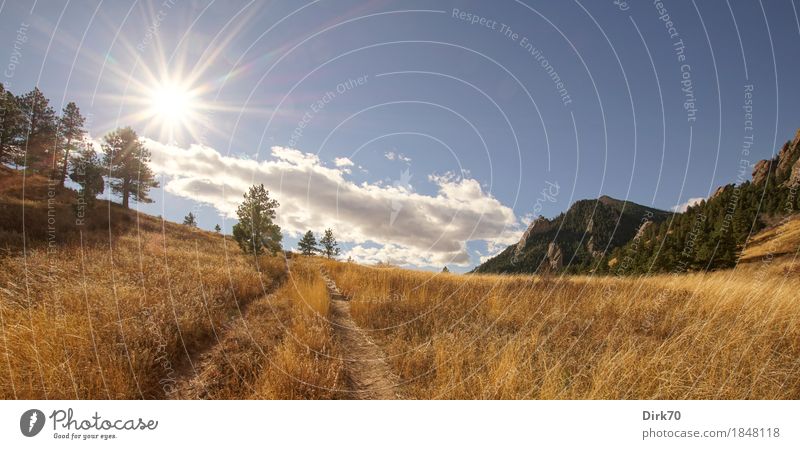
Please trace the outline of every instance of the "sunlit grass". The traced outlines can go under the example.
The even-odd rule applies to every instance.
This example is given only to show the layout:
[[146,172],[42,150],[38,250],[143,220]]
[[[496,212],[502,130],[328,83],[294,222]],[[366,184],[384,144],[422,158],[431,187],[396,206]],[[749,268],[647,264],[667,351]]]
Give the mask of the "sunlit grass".
[[646,398],[673,399],[686,398],[755,399],[800,398],[800,304],[797,300],[800,281],[777,268],[759,272],[756,267],[705,274],[664,275],[639,278],[583,277],[546,279],[529,276],[478,276],[429,273],[391,268],[371,268],[353,264],[330,262],[328,267],[341,289],[352,298],[352,317],[385,348],[392,368],[402,377],[404,394],[417,398],[641,399]]

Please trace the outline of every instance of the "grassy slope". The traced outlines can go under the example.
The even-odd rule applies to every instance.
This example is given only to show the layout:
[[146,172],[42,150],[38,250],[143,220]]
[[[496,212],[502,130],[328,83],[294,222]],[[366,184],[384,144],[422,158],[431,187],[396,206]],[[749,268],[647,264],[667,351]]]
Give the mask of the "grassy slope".
[[[71,206],[75,193],[69,190],[58,193],[50,204],[55,225],[54,242],[49,244],[47,180],[38,176],[26,177],[24,199],[21,174],[5,169],[0,175],[0,332],[0,398],[163,398],[182,376],[193,375],[189,360],[229,334],[239,337],[226,340],[226,357],[214,362],[225,384],[214,391],[214,397],[316,397],[317,390],[284,387],[305,376],[326,395],[336,384],[338,371],[333,363],[317,378],[296,367],[312,365],[315,355],[305,349],[317,344],[323,352],[336,350],[325,332],[294,345],[284,343],[290,336],[319,325],[320,316],[304,313],[294,290],[305,290],[306,284],[291,283],[297,288],[280,287],[275,295],[267,296],[286,277],[283,257],[252,258],[223,236],[163,221],[100,200],[85,227],[76,226]],[[236,356],[251,357],[250,366],[270,366],[270,354],[277,354],[283,369],[245,372]]]
[[[0,179],[0,398],[163,398],[180,376],[192,375],[187,357],[222,341],[211,354],[205,387],[211,398],[342,398],[341,353],[327,320],[327,295],[313,259],[296,259],[287,278],[282,258],[251,259],[220,235],[194,230],[102,203],[81,237],[68,207],[74,193],[62,192],[53,204],[58,222],[55,245],[48,253],[46,185],[42,178],[27,179],[25,208],[26,246],[22,248],[21,181],[16,174],[2,173]],[[800,315],[798,265],[790,258],[764,257],[797,248],[795,220],[783,230],[756,236],[746,253],[752,262],[729,271],[671,276],[543,279],[529,276],[453,275],[325,262],[342,290],[353,297],[352,316],[389,354],[391,368],[401,376],[405,397],[443,398],[800,398]]]
[[372,268],[332,261],[328,267],[341,289],[352,298],[352,316],[385,348],[393,369],[401,376],[405,396],[419,398],[536,398],[541,399],[610,398],[725,398],[800,398],[800,302],[796,301],[800,285],[793,263],[758,264],[707,274],[663,275],[640,278],[570,277],[551,280],[528,276],[467,275],[437,274],[390,268]]
[[766,261],[774,258],[785,257],[795,259],[800,251],[800,215],[795,215],[782,221],[777,225],[764,230],[751,238],[748,242],[741,256],[741,262],[749,263],[759,261]]

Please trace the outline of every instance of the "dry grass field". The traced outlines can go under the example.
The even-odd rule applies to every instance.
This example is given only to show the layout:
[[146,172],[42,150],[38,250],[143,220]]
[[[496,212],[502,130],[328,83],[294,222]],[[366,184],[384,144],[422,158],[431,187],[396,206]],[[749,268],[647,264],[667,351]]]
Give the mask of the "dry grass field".
[[[27,178],[24,202],[20,176],[0,177],[0,214],[4,223],[0,232],[0,399],[155,399],[171,397],[187,379],[215,379],[205,391],[194,391],[197,397],[230,398],[254,397],[275,398],[335,398],[340,375],[330,328],[323,319],[327,312],[327,295],[317,267],[298,262],[287,277],[284,256],[253,258],[242,253],[236,243],[223,236],[167,222],[101,201],[83,228],[76,226],[71,206],[73,191],[59,192],[49,206],[56,226],[52,245],[46,227],[48,212],[46,179],[36,176]],[[23,204],[26,241],[22,240]]]
[[787,219],[782,220],[776,225],[762,231],[751,238],[741,256],[740,261],[746,263],[762,261],[767,261],[771,259],[783,257],[792,259],[800,256],[800,215],[795,214]]
[[[281,256],[248,257],[225,236],[166,222],[100,201],[85,227],[76,226],[70,208],[72,191],[59,192],[51,202],[22,200],[19,178],[0,178],[0,398],[53,399],[89,398],[332,399],[359,397],[350,390],[360,363],[353,363],[353,341],[387,357],[383,370],[398,384],[392,393],[404,398],[533,399],[800,399],[800,270],[796,261],[798,220],[789,221],[754,238],[738,268],[726,271],[633,277],[457,275],[377,267],[295,256],[288,261]],[[322,266],[350,302],[338,302],[340,323],[355,323],[360,329],[346,333],[334,323],[330,290],[320,273]],[[46,180],[34,177],[27,181],[25,198],[47,198]],[[56,218],[56,232],[52,242],[47,226],[49,212]]]
[[394,268],[374,268],[330,261],[326,266],[342,291],[351,297],[353,318],[385,349],[391,368],[401,376],[401,392],[410,398],[597,399],[800,399],[800,278],[786,274],[792,262],[704,274],[663,275],[638,278],[576,277],[545,279],[522,276],[482,276],[416,272]]

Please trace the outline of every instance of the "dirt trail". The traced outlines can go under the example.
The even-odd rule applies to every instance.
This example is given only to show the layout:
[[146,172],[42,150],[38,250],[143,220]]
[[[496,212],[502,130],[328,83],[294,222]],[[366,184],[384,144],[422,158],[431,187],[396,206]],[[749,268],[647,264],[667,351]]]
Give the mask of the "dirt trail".
[[[235,328],[241,326],[247,326],[245,319],[248,308],[242,307],[242,315],[232,319],[217,330],[217,337],[214,343],[192,355],[190,366],[182,371],[167,396],[168,399],[213,399],[211,391],[214,391],[214,385],[224,370],[231,370],[226,358],[228,353],[236,353],[238,343],[232,335]],[[271,294],[259,298],[247,304],[248,306],[258,301],[269,301],[272,296]]]
[[343,350],[346,375],[350,384],[351,391],[349,393],[351,399],[396,399],[401,398],[396,389],[399,379],[393,374],[385,361],[386,357],[382,350],[362,331],[351,317],[349,300],[340,292],[335,283],[323,269],[322,276],[326,283],[331,302],[331,312],[332,324]]
[[[271,293],[240,304],[241,315],[232,319],[216,330],[216,337],[212,343],[189,355],[190,363],[179,371],[178,377],[167,395],[167,399],[209,399],[209,386],[220,373],[219,360],[226,360],[225,354],[235,349],[236,343],[231,336],[231,330],[238,326],[246,326],[245,318],[251,304],[260,301],[269,301],[272,296]],[[287,258],[286,263],[286,273],[288,277],[290,266]],[[280,282],[270,289],[274,292],[279,287]]]

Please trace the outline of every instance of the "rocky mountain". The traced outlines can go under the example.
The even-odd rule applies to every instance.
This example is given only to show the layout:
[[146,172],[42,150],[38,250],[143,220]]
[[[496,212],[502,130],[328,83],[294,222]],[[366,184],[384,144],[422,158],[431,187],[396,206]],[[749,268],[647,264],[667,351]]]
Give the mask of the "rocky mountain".
[[798,129],[794,139],[786,142],[778,153],[773,159],[760,161],[755,164],[752,174],[752,184],[762,184],[771,177],[775,179],[784,186],[791,187],[800,184],[800,129]]
[[565,212],[552,219],[539,217],[530,224],[517,244],[511,246],[496,256],[477,267],[474,272],[489,272],[514,273],[552,271],[559,272],[565,270],[579,272],[589,271],[610,251],[628,242],[652,222],[661,222],[667,219],[672,213],[605,196],[592,200],[582,200],[575,203]]
[[707,199],[691,207],[684,213],[671,213],[604,196],[594,200],[581,200],[572,205],[569,210],[552,219],[540,217],[531,223],[518,243],[478,266],[473,272],[515,273],[554,272],[584,273],[599,272],[626,274],[657,272],[703,270],[735,266],[752,235],[766,227],[778,225],[796,214],[800,203],[800,129],[793,139],[785,143],[773,158],[753,164],[752,179],[739,184],[722,185]]

